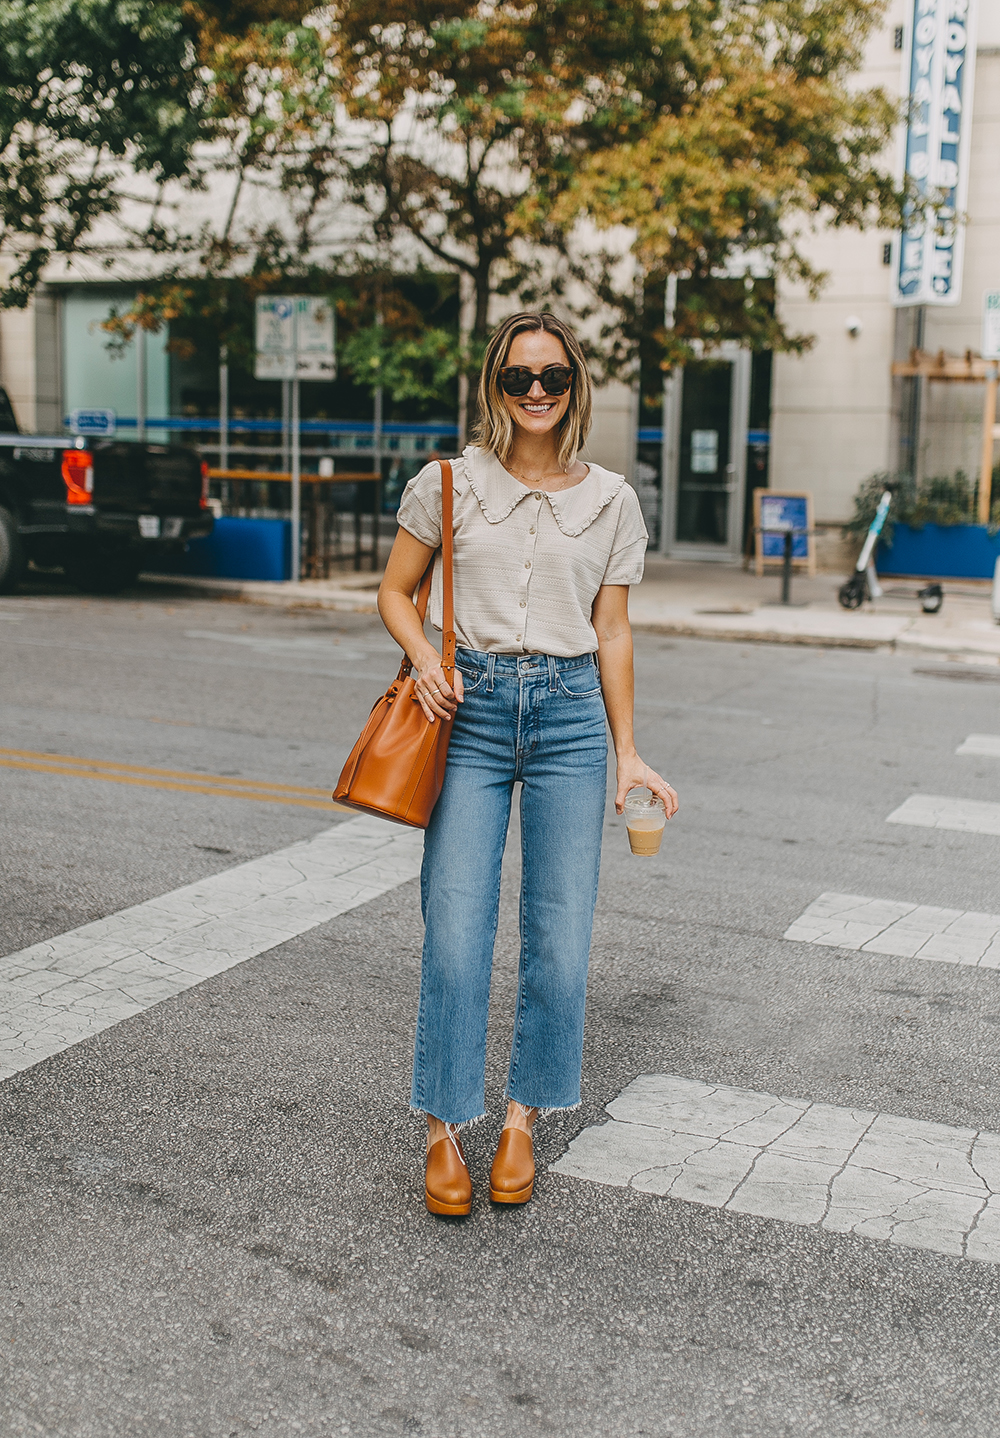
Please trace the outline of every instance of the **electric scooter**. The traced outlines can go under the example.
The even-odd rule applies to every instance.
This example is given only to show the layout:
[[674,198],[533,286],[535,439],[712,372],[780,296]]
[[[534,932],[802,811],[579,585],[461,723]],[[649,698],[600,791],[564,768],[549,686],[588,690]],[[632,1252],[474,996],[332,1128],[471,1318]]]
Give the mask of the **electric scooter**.
[[[881,496],[875,516],[870,526],[853,575],[839,588],[838,599],[842,607],[850,610],[857,609],[866,599],[874,600],[882,596],[884,592],[879,584],[873,558],[874,551],[888,515],[895,486],[887,485]],[[932,583],[917,591],[916,598],[920,600],[922,611],[928,614],[938,613],[943,605],[943,591],[940,584]]]

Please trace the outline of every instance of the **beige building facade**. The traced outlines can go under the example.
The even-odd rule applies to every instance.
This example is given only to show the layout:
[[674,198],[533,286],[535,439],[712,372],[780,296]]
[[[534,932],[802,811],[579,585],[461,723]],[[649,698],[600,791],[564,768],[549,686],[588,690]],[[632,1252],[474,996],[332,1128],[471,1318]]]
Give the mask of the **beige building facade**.
[[[891,362],[905,359],[914,345],[933,353],[980,354],[984,291],[1000,288],[1000,0],[979,0],[964,262],[960,301],[952,305],[893,306],[891,234],[826,231],[810,238],[807,252],[830,277],[817,301],[786,285],[780,293],[781,314],[792,329],[816,336],[813,348],[804,357],[775,356],[772,394],[770,482],[774,488],[812,490],[817,522],[833,525],[849,516],[859,482],[875,472],[914,469],[919,478],[963,470],[975,477],[980,463],[984,386],[892,379]],[[883,85],[891,94],[905,94],[905,63],[914,8],[911,0],[891,0],[882,29],[871,43],[863,83]]]

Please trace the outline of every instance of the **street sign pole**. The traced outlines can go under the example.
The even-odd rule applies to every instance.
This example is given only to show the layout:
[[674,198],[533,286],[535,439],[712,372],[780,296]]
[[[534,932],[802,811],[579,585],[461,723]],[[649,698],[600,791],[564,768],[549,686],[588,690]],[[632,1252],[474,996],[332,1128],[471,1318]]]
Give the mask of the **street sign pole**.
[[146,413],[147,407],[146,392],[147,388],[146,377],[146,356],[145,331],[138,325],[135,332],[136,354],[136,409],[137,413],[136,426],[136,433],[138,442],[144,442],[146,437]]
[[219,360],[219,469],[225,469],[229,467],[229,380],[228,349],[224,344],[220,349]]
[[260,296],[256,303],[256,348],[255,377],[260,380],[282,380],[282,448],[283,460],[291,474],[291,579],[298,582],[301,570],[301,424],[300,379],[331,381],[336,377],[334,312],[328,299],[314,296]]
[[296,376],[291,382],[291,577],[292,582],[298,582],[300,578],[301,534],[301,461],[300,438],[300,381]]

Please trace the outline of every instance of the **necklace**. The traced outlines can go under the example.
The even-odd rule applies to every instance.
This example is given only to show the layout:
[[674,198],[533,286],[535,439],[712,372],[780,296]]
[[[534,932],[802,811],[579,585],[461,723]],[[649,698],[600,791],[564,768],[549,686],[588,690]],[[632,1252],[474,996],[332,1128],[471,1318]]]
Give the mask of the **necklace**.
[[[542,480],[530,478],[509,468],[509,473],[529,488],[545,488],[543,481],[546,476],[542,476]],[[560,477],[564,480],[568,477],[568,470],[563,469],[560,473]],[[558,486],[559,489],[567,487],[565,484]],[[557,489],[552,492],[558,492]]]

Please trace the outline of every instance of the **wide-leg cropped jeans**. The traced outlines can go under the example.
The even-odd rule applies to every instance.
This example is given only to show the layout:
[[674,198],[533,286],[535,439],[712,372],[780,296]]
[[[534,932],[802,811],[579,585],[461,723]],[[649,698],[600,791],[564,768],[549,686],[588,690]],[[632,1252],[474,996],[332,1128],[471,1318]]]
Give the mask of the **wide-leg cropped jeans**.
[[493,952],[498,919],[501,870],[514,784],[520,782],[522,874],[520,909],[521,948],[507,1095],[525,1106],[549,1111],[579,1104],[586,985],[607,786],[607,737],[599,673],[594,657],[506,656],[459,649],[457,659],[466,689],[454,722],[443,789],[426,832],[421,884],[425,934],[411,1101],[413,1109],[454,1125],[468,1123],[484,1114],[485,1045]]

